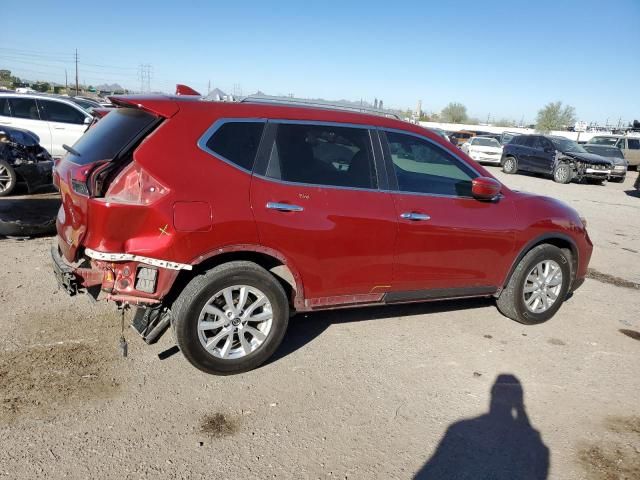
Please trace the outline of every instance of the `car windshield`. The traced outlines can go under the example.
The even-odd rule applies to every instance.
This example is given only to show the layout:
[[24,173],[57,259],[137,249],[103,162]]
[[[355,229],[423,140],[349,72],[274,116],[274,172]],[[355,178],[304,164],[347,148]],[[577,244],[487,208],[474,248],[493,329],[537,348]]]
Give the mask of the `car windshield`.
[[495,147],[499,148],[500,146],[499,142],[492,138],[484,138],[476,137],[473,141],[473,146]]
[[549,138],[557,149],[562,152],[587,153],[589,153],[585,149],[576,142],[565,138],[553,137],[549,137]]
[[591,139],[588,143],[592,144],[601,145],[602,145],[614,146],[618,139],[614,137],[606,137],[602,136],[598,137],[596,136]]

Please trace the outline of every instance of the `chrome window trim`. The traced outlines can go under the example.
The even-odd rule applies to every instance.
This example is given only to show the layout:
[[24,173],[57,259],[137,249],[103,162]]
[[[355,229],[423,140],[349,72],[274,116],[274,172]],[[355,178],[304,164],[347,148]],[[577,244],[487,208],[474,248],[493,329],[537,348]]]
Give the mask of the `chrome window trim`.
[[[237,169],[251,175],[252,171],[245,168],[225,157],[219,154],[207,147],[207,143],[216,132],[219,129],[226,123],[263,123],[266,127],[267,119],[263,118],[252,118],[240,117],[236,118],[232,117],[225,117],[217,120],[201,135],[197,142],[198,148],[212,156]],[[263,127],[263,134],[264,132],[264,125]]]
[[288,181],[265,176],[260,174],[254,173],[253,176],[260,179],[272,182],[277,183],[294,186],[312,187],[319,188],[324,188],[345,190],[358,191],[379,192],[390,193],[397,193],[386,190],[382,190],[377,188],[348,187],[335,185],[315,184]]

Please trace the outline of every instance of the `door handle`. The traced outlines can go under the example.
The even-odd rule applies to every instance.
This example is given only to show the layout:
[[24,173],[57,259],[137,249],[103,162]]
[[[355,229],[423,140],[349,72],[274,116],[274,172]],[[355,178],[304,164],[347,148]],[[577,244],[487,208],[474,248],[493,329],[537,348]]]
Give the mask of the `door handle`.
[[57,130],[65,130],[65,127],[54,126],[53,128]]
[[423,221],[430,220],[431,217],[429,215],[413,212],[405,212],[399,216],[403,219],[414,221]]
[[9,125],[12,123],[9,121],[0,121],[0,124],[5,125]]
[[291,204],[274,202],[269,202],[266,204],[266,208],[280,211],[285,212],[300,212],[304,210],[304,208],[300,206]]

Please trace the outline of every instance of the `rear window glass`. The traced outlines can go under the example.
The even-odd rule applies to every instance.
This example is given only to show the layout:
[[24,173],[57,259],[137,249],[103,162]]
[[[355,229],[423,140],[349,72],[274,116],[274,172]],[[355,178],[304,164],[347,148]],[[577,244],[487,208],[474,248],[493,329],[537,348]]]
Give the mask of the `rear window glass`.
[[218,128],[209,140],[207,141],[206,146],[211,152],[236,165],[247,170],[251,171],[260,142],[264,126],[264,122],[227,122]]
[[117,108],[110,112],[85,133],[72,147],[81,155],[79,156],[69,153],[67,158],[74,163],[82,165],[91,163],[100,160],[111,160],[142,132],[150,127],[157,117],[151,114],[138,109],[128,108]]

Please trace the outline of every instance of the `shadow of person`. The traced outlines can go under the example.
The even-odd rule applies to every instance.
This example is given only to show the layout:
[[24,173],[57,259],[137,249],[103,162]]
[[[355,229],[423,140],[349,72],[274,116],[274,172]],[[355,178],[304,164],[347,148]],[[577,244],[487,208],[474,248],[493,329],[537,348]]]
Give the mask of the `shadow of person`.
[[509,374],[501,374],[496,379],[491,391],[490,409],[488,413],[475,418],[463,420],[453,424],[447,430],[433,455],[415,476],[414,479],[481,480],[542,480],[547,478],[549,466],[549,450],[542,441],[539,433],[531,426],[523,402],[523,389],[516,376]]

